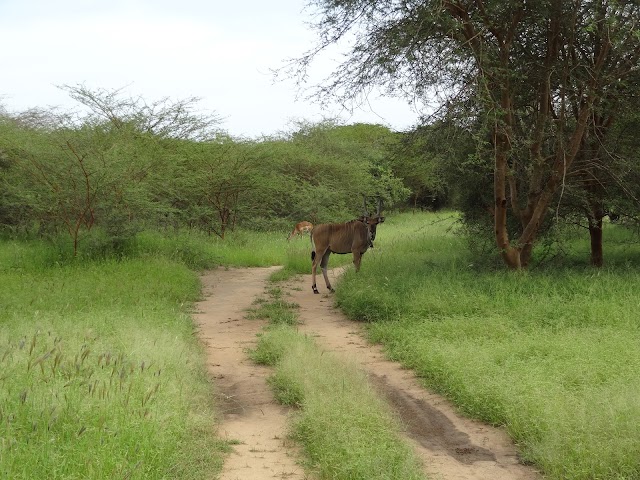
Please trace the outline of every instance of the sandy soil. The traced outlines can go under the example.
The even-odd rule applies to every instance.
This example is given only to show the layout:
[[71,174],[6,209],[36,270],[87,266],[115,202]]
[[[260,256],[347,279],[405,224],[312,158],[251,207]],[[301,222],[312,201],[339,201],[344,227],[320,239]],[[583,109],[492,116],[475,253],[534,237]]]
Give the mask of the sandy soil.
[[[200,328],[200,335],[207,348],[209,370],[216,380],[223,416],[219,425],[220,436],[233,441],[234,452],[227,458],[220,478],[224,480],[281,479],[308,479],[299,463],[300,451],[287,437],[288,410],[275,402],[266,381],[271,372],[269,368],[255,365],[247,358],[246,349],[254,345],[265,322],[245,319],[245,312],[255,298],[263,294],[266,280],[277,267],[250,269],[217,269],[202,276],[205,298],[199,305],[194,317]],[[447,400],[424,389],[412,373],[385,359],[380,347],[368,344],[363,338],[360,324],[350,321],[334,308],[332,296],[312,294],[310,274],[287,283],[288,298],[299,305],[300,331],[314,337],[320,346],[361,365],[373,383],[401,418],[407,438],[424,464],[426,473],[433,479],[442,480],[456,479],[531,480],[540,478],[535,470],[519,463],[515,448],[504,431],[459,416]],[[334,271],[332,283],[336,284],[339,271]]]

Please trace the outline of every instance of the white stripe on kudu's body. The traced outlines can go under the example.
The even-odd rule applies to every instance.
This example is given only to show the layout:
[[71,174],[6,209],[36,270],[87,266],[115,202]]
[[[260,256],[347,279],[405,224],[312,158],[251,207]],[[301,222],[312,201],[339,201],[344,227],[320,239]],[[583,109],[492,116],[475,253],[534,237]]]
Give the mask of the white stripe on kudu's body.
[[378,211],[375,217],[369,217],[365,210],[365,215],[356,220],[343,223],[320,224],[314,227],[311,233],[312,255],[312,288],[315,294],[319,293],[316,284],[317,265],[320,264],[327,288],[332,292],[334,291],[330,283],[327,272],[328,261],[331,253],[343,254],[352,253],[355,270],[359,271],[362,256],[373,244],[376,234],[377,224],[384,222],[384,217],[380,216],[382,205],[379,199],[378,204]]

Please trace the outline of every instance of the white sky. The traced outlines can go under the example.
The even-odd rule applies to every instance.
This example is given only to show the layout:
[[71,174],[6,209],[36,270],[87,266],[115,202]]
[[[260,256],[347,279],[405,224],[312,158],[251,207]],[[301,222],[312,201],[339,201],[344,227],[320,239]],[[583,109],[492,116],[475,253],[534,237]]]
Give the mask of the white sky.
[[[349,113],[337,106],[328,110],[303,99],[296,100],[297,90],[293,80],[275,82],[271,70],[282,66],[286,59],[300,56],[315,43],[315,34],[305,23],[311,20],[309,11],[303,11],[307,0],[0,0],[0,105],[11,111],[53,106],[73,108],[78,106],[58,85],[84,85],[91,89],[124,89],[124,95],[141,96],[149,102],[166,97],[176,100],[199,96],[201,109],[214,112],[225,118],[222,127],[232,135],[254,138],[292,129],[294,120],[318,121],[325,117],[338,117],[345,123],[362,122],[379,123],[397,130],[410,128],[419,116],[407,101],[369,96],[369,108]],[[335,64],[326,58],[312,69],[315,84],[328,75]]]

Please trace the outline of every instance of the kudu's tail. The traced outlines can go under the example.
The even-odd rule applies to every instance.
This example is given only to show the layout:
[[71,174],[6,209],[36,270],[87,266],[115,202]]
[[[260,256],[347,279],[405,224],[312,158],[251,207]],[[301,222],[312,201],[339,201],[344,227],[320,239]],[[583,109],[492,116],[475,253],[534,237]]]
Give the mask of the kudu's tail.
[[310,233],[310,238],[312,250],[311,253],[311,258],[312,262],[314,261],[316,254],[316,249],[315,244],[313,240],[313,229]]

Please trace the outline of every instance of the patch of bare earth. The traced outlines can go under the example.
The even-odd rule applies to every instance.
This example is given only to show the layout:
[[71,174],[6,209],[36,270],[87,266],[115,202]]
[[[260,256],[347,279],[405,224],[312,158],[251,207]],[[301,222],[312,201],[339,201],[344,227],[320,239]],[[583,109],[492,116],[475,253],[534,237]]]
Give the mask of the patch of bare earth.
[[198,313],[194,314],[202,341],[206,345],[209,371],[215,379],[222,417],[218,427],[220,436],[232,443],[233,452],[226,459],[220,479],[225,480],[302,479],[306,478],[304,470],[296,461],[299,455],[295,445],[288,438],[287,409],[275,402],[266,380],[272,371],[267,367],[256,365],[248,358],[246,350],[256,345],[257,335],[266,323],[262,321],[245,319],[247,311],[255,298],[263,294],[267,278],[277,268],[225,269],[221,268],[211,271],[202,276],[205,299],[197,304]]
[[[335,307],[331,295],[313,295],[309,274],[288,283],[289,300],[299,305],[300,331],[314,337],[319,346],[360,365],[403,422],[407,439],[424,463],[426,473],[433,479],[531,480],[540,478],[534,469],[519,463],[515,448],[504,431],[460,416],[446,399],[425,390],[413,373],[386,359],[380,347],[368,344],[364,339],[361,325],[348,319]],[[203,275],[206,299],[198,304],[200,312],[195,317],[208,352],[209,370],[215,378],[222,401],[223,417],[219,426],[220,436],[237,442],[231,455],[227,458],[221,478],[225,480],[285,478],[306,478],[303,469],[296,461],[300,454],[296,446],[286,439],[288,410],[275,402],[266,381],[271,372],[270,368],[254,365],[248,358],[245,350],[253,345],[265,322],[244,319],[246,311],[255,297],[263,293],[266,279],[275,268],[263,269],[218,269]],[[331,272],[335,284],[339,273]]]

